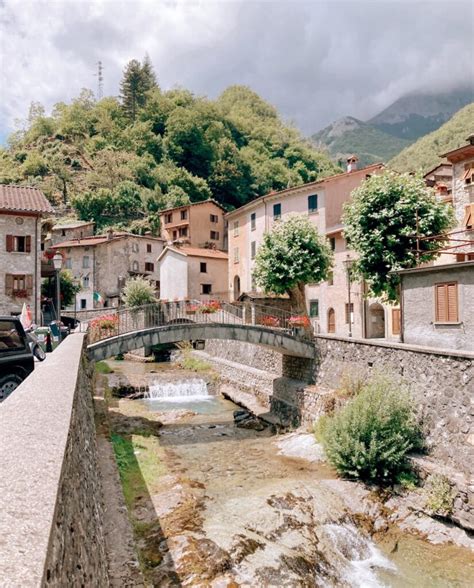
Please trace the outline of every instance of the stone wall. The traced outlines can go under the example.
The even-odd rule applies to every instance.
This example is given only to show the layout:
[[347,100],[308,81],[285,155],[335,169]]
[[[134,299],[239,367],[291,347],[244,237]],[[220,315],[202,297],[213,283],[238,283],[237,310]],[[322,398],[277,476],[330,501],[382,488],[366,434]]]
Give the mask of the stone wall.
[[315,341],[318,352],[315,379],[317,385],[335,389],[339,387],[343,377],[364,377],[378,373],[398,378],[408,386],[414,399],[425,430],[428,446],[432,455],[448,465],[459,469],[467,474],[474,474],[474,354],[452,351],[452,352],[400,344],[359,340],[325,336],[318,336]]
[[211,355],[226,360],[243,364],[247,366],[262,370],[278,375],[282,375],[282,355],[265,348],[251,344],[237,341],[227,340],[210,339],[205,341],[205,351]]
[[102,493],[98,474],[96,441],[89,369],[83,354],[84,334],[74,334],[69,337],[28,377],[0,407],[0,445],[3,449],[0,453],[0,491],[2,498],[2,508],[0,512],[0,534],[3,540],[0,552],[0,573],[5,585],[28,587],[41,585],[68,586],[108,586],[107,563],[102,522]]

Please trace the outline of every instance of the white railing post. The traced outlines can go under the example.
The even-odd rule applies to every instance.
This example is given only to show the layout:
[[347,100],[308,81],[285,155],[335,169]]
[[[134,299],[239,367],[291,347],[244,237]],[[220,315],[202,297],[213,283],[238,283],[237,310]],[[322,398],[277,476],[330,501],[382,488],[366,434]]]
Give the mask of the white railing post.
[[251,324],[254,325],[256,324],[256,313],[255,304],[252,303],[251,306]]

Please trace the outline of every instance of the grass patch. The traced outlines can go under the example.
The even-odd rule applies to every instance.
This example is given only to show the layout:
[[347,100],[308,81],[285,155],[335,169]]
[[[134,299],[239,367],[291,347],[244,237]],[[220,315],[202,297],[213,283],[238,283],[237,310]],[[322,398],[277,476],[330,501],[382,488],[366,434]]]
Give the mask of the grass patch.
[[108,374],[113,373],[113,369],[104,361],[99,361],[95,363],[95,372],[101,374]]
[[207,372],[211,371],[212,367],[209,363],[202,359],[197,357],[193,356],[190,351],[186,350],[182,352],[181,356],[177,362],[181,368],[191,371],[198,372]]
[[140,431],[140,434],[135,434],[128,436],[124,436],[114,433],[110,436],[120,476],[125,500],[128,508],[132,510],[138,499],[152,493],[159,477],[165,472],[165,467],[159,458],[160,448],[158,440],[147,431]]
[[440,474],[431,474],[427,479],[423,489],[426,497],[425,502],[426,508],[434,514],[442,516],[448,516],[452,514],[456,492],[447,478]]

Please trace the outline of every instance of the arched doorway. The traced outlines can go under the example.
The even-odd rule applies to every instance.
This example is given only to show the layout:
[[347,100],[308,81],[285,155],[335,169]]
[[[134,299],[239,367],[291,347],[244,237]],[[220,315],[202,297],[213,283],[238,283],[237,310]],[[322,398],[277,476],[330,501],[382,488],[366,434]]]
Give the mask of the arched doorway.
[[385,315],[383,306],[379,303],[375,302],[370,305],[368,315],[369,322],[368,329],[368,338],[385,338]]
[[335,312],[333,308],[329,308],[328,313],[327,328],[327,332],[330,333],[335,333],[336,331],[336,327]]
[[233,289],[234,300],[237,300],[239,297],[241,292],[240,291],[240,278],[237,274],[234,278]]

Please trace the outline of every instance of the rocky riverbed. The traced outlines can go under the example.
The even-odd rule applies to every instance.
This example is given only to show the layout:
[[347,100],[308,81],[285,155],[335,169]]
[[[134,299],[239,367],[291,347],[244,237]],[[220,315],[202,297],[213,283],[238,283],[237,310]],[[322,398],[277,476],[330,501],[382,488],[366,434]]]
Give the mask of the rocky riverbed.
[[[404,497],[379,497],[361,485],[337,479],[312,435],[302,432],[275,436],[270,426],[237,426],[234,420],[241,408],[217,395],[194,402],[191,394],[187,399],[171,398],[151,400],[109,399],[107,422],[113,440],[145,585],[154,586],[268,587],[353,586],[470,586],[474,571],[470,538],[457,528],[457,539],[442,522],[429,524],[420,516],[415,516],[407,503],[404,511],[398,503]],[[109,388],[143,379],[143,386],[196,378],[196,373],[159,366],[110,362],[114,373],[102,377]],[[423,540],[423,532],[434,534],[436,529],[440,545]],[[202,377],[214,381],[214,393],[218,392],[215,375],[203,372]],[[464,547],[449,545],[456,538]]]

